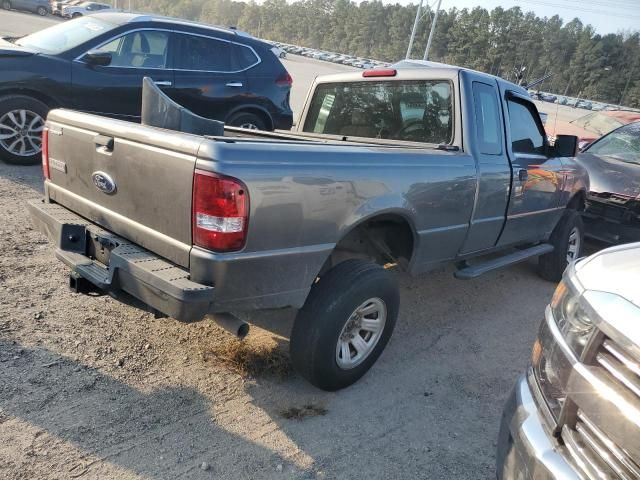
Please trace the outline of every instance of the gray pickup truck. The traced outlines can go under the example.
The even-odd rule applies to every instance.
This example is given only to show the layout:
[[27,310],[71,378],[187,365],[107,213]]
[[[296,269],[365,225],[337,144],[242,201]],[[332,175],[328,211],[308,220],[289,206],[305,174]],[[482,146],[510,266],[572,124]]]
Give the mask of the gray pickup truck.
[[537,255],[542,276],[557,282],[567,264],[579,255],[584,231],[578,211],[583,208],[589,178],[573,159],[577,138],[561,137],[550,147],[537,111],[525,89],[498,78],[462,68],[405,61],[391,68],[317,78],[309,93],[296,132],[260,132],[227,127],[223,136],[199,136],[65,110],[50,111],[43,139],[45,200],[28,205],[35,223],[55,244],[57,257],[71,268],[70,285],[80,292],[97,288],[125,301],[132,297],[153,311],[186,321],[200,320],[207,315],[233,322],[232,312],[290,307],[299,309],[291,336],[290,349],[293,366],[314,385],[332,391],[352,384],[374,364],[391,336],[399,309],[399,293],[392,267],[418,275],[448,262],[456,262],[456,277],[466,279]]

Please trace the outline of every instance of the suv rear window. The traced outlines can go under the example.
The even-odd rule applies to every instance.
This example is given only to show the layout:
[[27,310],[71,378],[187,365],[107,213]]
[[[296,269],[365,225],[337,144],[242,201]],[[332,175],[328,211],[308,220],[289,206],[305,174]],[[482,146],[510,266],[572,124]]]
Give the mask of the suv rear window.
[[452,86],[450,81],[438,80],[363,82],[324,84],[317,85],[303,128],[304,132],[440,144],[450,144],[453,138],[453,119]]

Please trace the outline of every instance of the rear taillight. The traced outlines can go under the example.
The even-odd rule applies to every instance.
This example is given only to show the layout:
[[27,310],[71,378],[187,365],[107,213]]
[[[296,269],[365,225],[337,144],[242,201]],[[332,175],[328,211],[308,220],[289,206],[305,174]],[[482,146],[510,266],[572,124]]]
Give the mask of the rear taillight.
[[49,162],[49,130],[47,127],[43,127],[41,142],[42,163],[44,178],[49,179],[50,177]]
[[194,176],[192,211],[192,236],[194,245],[213,251],[224,252],[240,250],[244,246],[247,230],[249,201],[246,189],[238,180],[231,178],[200,170],[196,170]]
[[277,78],[275,83],[279,86],[286,86],[291,87],[293,82],[293,80],[291,76],[288,72],[285,72]]

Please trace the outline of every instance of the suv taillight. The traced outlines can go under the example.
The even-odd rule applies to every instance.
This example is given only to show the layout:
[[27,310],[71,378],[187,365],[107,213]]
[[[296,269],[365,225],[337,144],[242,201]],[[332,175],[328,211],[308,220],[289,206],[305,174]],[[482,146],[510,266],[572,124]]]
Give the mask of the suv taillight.
[[206,171],[196,170],[194,176],[192,210],[192,236],[194,245],[213,251],[224,252],[240,250],[244,245],[247,231],[249,200],[246,188],[236,179],[222,176]]
[[42,160],[43,174],[46,179],[50,179],[49,160],[49,130],[46,126],[42,131],[41,146]]
[[276,78],[276,85],[280,86],[284,86],[291,87],[293,82],[293,80],[291,76],[288,72],[286,72]]

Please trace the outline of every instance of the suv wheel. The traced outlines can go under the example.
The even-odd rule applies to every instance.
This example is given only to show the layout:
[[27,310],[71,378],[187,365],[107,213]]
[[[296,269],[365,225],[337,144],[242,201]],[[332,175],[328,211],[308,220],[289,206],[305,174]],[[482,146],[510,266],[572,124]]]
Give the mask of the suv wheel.
[[266,130],[266,126],[264,120],[259,116],[255,114],[247,112],[241,112],[233,115],[226,123],[226,124],[231,126],[255,130]]
[[45,119],[49,109],[47,105],[33,98],[20,95],[0,96],[0,158],[9,163],[23,165],[33,165],[41,162],[41,140]]
[[563,214],[551,235],[549,242],[554,246],[554,251],[539,257],[539,273],[541,277],[547,280],[557,282],[561,280],[564,271],[569,264],[579,258],[581,254],[584,241],[584,226],[579,212],[572,209],[567,209]]
[[74,12],[76,13],[73,13],[71,17],[73,18],[77,18],[82,16],[82,14],[78,12]]
[[48,11],[44,6],[43,8],[42,6],[37,8],[37,14],[41,16],[47,16],[48,12]]
[[290,354],[294,368],[313,385],[325,390],[333,391],[352,385],[369,370],[383,351],[394,329],[399,307],[399,290],[393,274],[380,266],[371,262],[355,259],[341,263],[324,274],[313,286],[303,308],[299,311],[293,326],[290,342]]
[[2,2],[2,7],[6,10],[10,10],[11,8],[11,2],[8,0],[6,0]]

